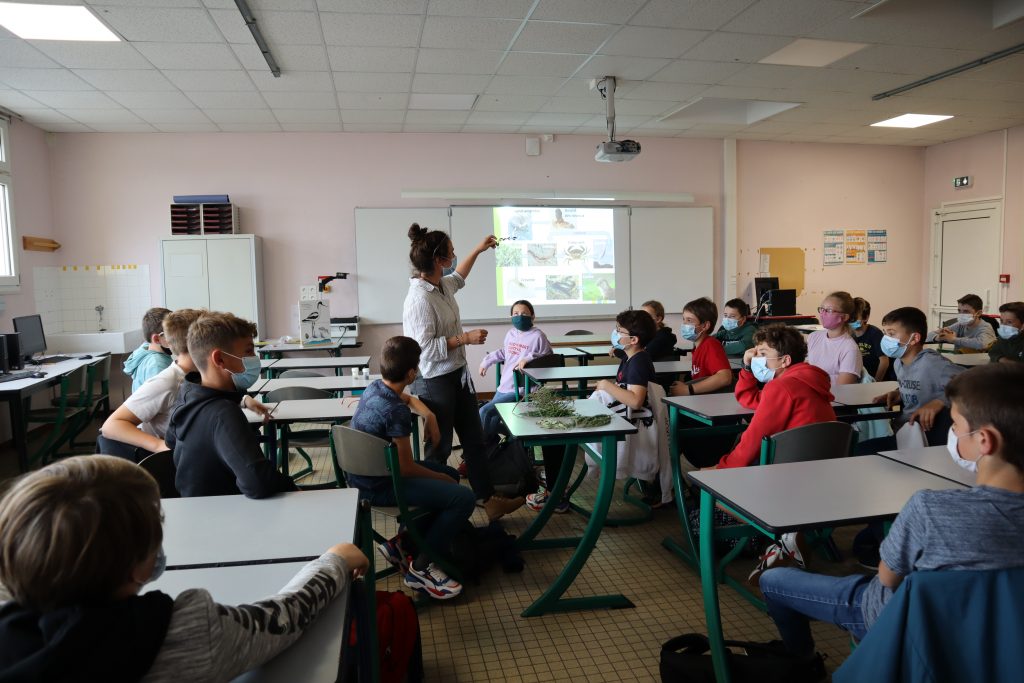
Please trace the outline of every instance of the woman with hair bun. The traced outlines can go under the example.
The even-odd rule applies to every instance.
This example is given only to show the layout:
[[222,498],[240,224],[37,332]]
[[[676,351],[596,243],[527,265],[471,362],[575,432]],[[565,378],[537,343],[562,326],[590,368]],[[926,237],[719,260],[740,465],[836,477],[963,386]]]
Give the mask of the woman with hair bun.
[[483,435],[475,390],[467,363],[465,347],[471,344],[484,344],[488,335],[485,329],[463,330],[455,293],[464,286],[478,255],[497,246],[497,239],[492,234],[483,239],[460,264],[447,232],[423,228],[414,222],[408,232],[411,243],[409,256],[413,271],[403,309],[403,334],[416,340],[422,349],[419,367],[420,376],[410,387],[411,393],[418,396],[436,416],[440,433],[440,442],[427,445],[424,456],[429,460],[445,464],[451,451],[453,431],[459,435],[470,484],[478,500],[482,501],[489,520],[494,520],[521,507],[524,498],[509,499],[495,494],[486,469]]

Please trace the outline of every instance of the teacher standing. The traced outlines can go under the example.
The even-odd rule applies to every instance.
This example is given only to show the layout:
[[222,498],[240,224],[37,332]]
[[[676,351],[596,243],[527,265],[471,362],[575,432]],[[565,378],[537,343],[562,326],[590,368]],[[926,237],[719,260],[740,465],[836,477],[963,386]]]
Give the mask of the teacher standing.
[[511,499],[495,494],[487,470],[477,398],[467,363],[465,346],[486,343],[487,329],[464,330],[455,293],[464,286],[478,255],[497,246],[496,237],[489,235],[459,264],[449,235],[443,231],[425,229],[414,223],[407,232],[411,241],[410,260],[413,271],[403,309],[403,333],[418,342],[422,350],[419,367],[420,376],[409,389],[435,413],[440,433],[440,441],[427,445],[425,455],[428,460],[446,464],[452,445],[453,431],[459,435],[470,484],[478,500],[482,502],[488,517],[492,521],[523,506],[523,497]]

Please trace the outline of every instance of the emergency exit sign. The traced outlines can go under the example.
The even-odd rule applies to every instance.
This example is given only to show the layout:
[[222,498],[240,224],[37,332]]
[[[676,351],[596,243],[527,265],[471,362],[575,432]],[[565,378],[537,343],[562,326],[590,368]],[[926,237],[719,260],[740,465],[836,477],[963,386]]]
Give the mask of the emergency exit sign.
[[954,188],[961,188],[970,186],[971,182],[971,176],[963,176],[961,177],[957,177],[953,179],[953,184]]

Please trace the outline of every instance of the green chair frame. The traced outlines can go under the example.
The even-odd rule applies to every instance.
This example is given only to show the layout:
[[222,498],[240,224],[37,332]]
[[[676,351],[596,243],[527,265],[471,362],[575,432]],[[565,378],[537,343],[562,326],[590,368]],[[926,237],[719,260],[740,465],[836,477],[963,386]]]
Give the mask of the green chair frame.
[[[302,446],[310,447],[315,446],[324,446],[333,447],[331,429],[311,429],[293,433],[287,425],[280,425],[277,442],[279,446],[278,451],[279,461],[276,465],[280,468],[283,460],[289,457],[289,451],[293,446],[305,463],[305,467],[290,476],[295,481],[310,475],[314,471],[312,459]],[[284,387],[267,393],[263,400],[268,403],[275,403],[288,400],[309,400],[333,398],[333,394],[324,390],[308,387]],[[286,438],[281,438],[287,430]]]
[[37,463],[46,464],[56,458],[58,452],[64,444],[69,442],[87,426],[91,418],[90,409],[92,401],[92,384],[88,382],[88,367],[84,365],[61,375],[57,397],[52,401],[57,405],[47,408],[29,410],[25,413],[26,433],[32,424],[46,424],[52,426],[42,445],[29,457],[30,464]]

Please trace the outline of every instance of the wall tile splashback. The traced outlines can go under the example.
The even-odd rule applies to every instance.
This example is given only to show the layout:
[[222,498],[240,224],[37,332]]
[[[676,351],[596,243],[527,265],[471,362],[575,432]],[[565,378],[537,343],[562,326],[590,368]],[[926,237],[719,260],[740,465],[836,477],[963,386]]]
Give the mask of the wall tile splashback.
[[149,265],[76,265],[37,267],[33,268],[35,302],[47,333],[66,332],[95,332],[101,328],[96,306],[104,306],[102,328],[109,331],[140,328],[143,314],[151,306]]

